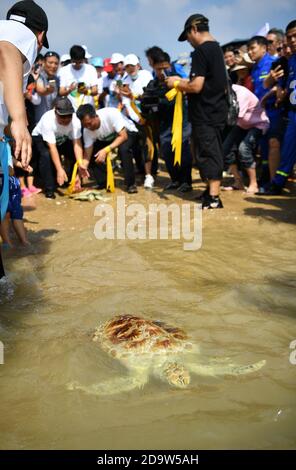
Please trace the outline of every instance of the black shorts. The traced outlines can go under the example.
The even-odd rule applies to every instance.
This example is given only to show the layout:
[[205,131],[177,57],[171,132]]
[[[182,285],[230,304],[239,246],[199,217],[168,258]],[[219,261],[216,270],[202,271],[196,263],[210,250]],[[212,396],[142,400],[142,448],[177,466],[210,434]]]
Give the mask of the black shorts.
[[222,178],[224,164],[223,161],[223,157],[222,134],[223,128],[219,127],[214,127],[207,125],[199,125],[193,124],[192,129],[192,134],[195,150],[197,163],[202,180],[221,180]]

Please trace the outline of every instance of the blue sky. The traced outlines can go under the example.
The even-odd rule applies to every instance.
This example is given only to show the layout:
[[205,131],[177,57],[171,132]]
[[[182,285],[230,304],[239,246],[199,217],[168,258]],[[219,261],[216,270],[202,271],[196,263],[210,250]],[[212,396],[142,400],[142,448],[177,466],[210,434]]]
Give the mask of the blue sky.
[[[40,0],[36,2],[45,9],[49,19],[49,31],[48,36],[51,50],[56,50],[60,53],[66,53],[73,44],[86,44],[91,54],[108,57],[114,52],[133,53],[144,59],[144,50],[148,47],[157,45],[168,51],[173,58],[177,57],[179,53],[192,51],[188,43],[178,43],[177,38],[182,30],[186,18],[193,13],[201,13],[209,18],[211,31],[218,41],[222,44],[234,38],[247,38],[257,32],[265,22],[269,22],[271,27],[279,27],[284,28],[291,20],[296,18],[295,0],[214,0],[210,1],[200,0],[69,0]],[[10,0],[1,0],[0,7],[0,16],[3,20],[7,11],[14,2]]]

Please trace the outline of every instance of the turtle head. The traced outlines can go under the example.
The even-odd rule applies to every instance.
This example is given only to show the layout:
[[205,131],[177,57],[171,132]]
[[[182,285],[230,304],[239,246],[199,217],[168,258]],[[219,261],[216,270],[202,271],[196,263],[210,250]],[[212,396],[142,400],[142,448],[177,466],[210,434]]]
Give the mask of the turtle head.
[[165,377],[169,383],[171,385],[178,388],[185,388],[189,385],[190,381],[190,375],[188,371],[182,364],[174,363],[170,363],[165,366],[164,373]]

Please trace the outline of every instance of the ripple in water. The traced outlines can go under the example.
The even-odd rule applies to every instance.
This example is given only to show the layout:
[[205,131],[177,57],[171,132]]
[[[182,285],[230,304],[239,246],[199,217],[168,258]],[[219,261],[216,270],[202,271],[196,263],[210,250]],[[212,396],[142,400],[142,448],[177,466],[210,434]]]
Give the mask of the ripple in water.
[[0,305],[10,301],[13,299],[15,291],[14,292],[14,287],[11,281],[6,277],[0,279]]

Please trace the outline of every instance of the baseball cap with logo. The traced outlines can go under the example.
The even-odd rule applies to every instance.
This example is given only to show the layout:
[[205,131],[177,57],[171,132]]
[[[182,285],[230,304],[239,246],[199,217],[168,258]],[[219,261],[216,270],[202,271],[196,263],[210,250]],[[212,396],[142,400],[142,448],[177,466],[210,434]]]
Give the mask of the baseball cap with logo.
[[204,15],[198,14],[192,14],[186,21],[184,27],[184,29],[180,36],[179,35],[178,41],[182,42],[187,40],[187,34],[193,26],[200,25],[198,24],[208,25],[209,21]]
[[90,62],[94,67],[99,67],[103,68],[104,67],[104,63],[103,58],[99,57],[93,57]]
[[135,66],[139,64],[139,60],[137,56],[134,54],[129,54],[125,57],[124,62],[124,66],[126,66],[130,65]]
[[75,111],[69,98],[65,97],[61,97],[56,100],[55,107],[56,112],[61,116],[67,116],[73,114]]
[[121,62],[124,62],[124,56],[122,54],[118,53],[113,53],[111,57],[111,59],[110,63],[113,64],[117,64]]
[[32,0],[23,0],[13,5],[8,12],[6,19],[16,21],[21,23],[31,29],[34,29],[39,32],[45,31],[43,43],[44,48],[49,48],[48,40],[46,34],[48,30],[48,21],[47,16],[43,9]]

